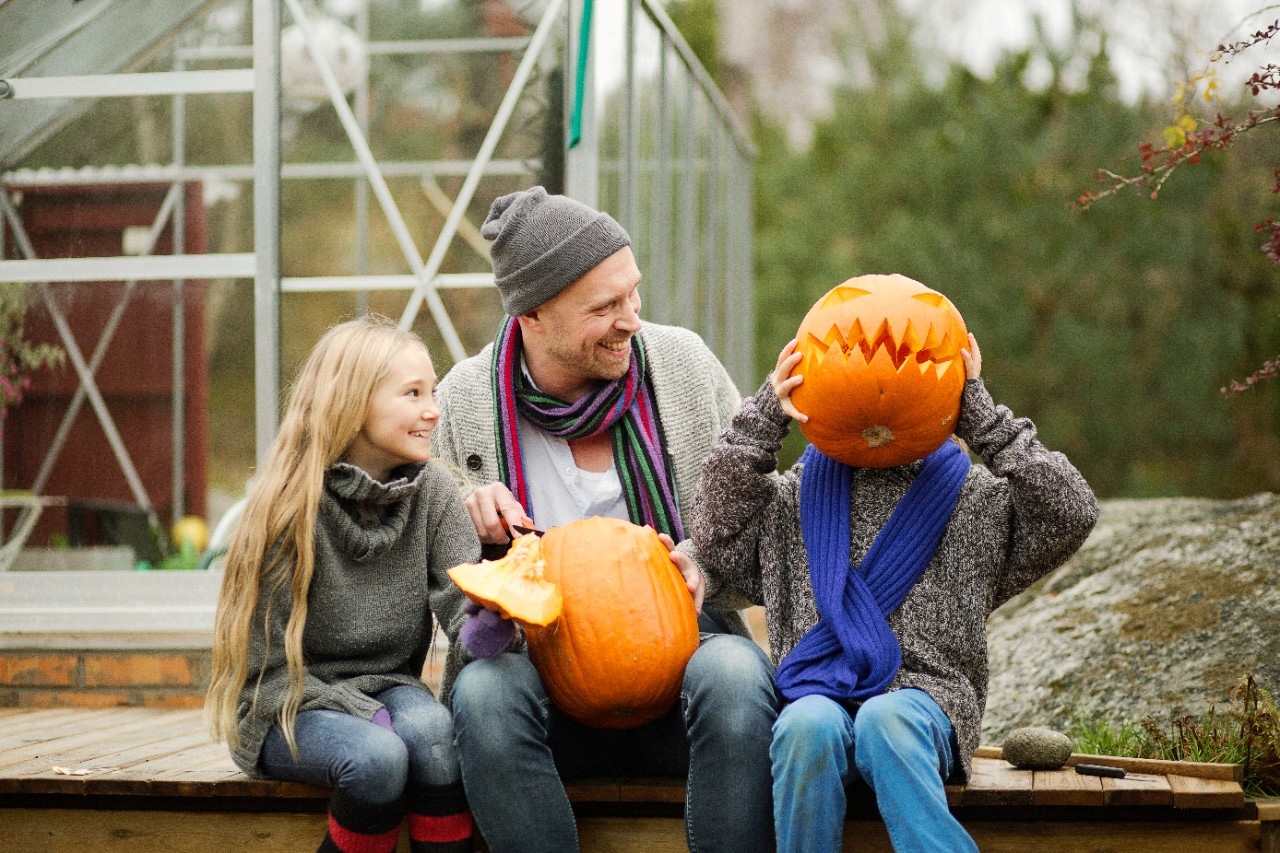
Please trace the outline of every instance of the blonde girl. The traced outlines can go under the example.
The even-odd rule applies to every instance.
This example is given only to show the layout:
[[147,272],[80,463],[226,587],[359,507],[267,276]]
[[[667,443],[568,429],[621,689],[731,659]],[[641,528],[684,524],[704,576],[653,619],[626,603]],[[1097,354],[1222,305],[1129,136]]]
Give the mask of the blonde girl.
[[[244,513],[231,543],[216,616],[212,679],[205,715],[213,736],[228,743],[234,761],[249,775],[331,786],[328,828],[320,851],[375,853],[394,850],[406,814],[413,852],[471,851],[473,831],[454,750],[451,716],[420,679],[437,620],[452,641],[464,620],[464,598],[446,575],[447,567],[479,559],[479,542],[449,471],[431,459],[429,436],[441,414],[434,398],[436,375],[425,345],[381,316],[337,324],[319,340],[294,382],[284,420],[266,464],[250,490]],[[461,663],[456,641],[451,647],[442,693],[446,693]]]

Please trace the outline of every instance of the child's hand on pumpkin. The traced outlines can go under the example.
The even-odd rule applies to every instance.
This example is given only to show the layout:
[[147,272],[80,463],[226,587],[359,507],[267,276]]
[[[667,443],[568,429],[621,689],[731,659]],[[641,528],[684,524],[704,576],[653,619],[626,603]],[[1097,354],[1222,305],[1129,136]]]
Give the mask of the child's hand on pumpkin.
[[459,641],[474,659],[481,659],[493,657],[509,649],[515,636],[516,625],[512,620],[503,618],[496,612],[483,607],[469,598],[465,602],[463,608],[468,617],[459,631]]
[[683,552],[676,550],[674,540],[667,533],[658,533],[659,539],[669,552],[672,561],[680,572],[685,581],[695,605],[695,610],[701,614],[703,601],[705,594],[705,581],[700,570],[691,558]]
[[964,362],[967,380],[980,378],[982,361],[981,354],[975,337],[972,333],[968,333],[968,348],[961,349],[961,355]]
[[778,357],[776,366],[771,376],[771,383],[782,409],[788,416],[801,423],[807,422],[808,416],[800,412],[791,401],[790,397],[793,390],[803,382],[803,375],[791,373],[801,360],[802,356],[797,350],[797,341],[793,338],[784,347]]

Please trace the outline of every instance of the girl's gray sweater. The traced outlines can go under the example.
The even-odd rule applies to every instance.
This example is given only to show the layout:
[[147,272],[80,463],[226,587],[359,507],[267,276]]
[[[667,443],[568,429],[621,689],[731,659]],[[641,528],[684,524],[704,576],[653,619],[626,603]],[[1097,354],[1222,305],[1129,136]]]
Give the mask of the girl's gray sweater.
[[[961,780],[968,780],[985,706],[988,674],[985,622],[992,610],[1065,561],[1085,540],[1097,519],[1097,501],[1085,480],[1061,453],[1050,451],[1037,440],[1034,424],[995,404],[980,379],[966,382],[956,433],[985,464],[971,467],[941,542],[922,578],[888,620],[902,649],[903,663],[889,690],[912,687],[928,692],[948,715],[958,738]],[[818,620],[799,521],[800,464],[779,476],[776,456],[790,423],[768,381],[743,407],[720,437],[703,466],[690,527],[704,573],[765,607],[772,660],[778,664]],[[850,562],[856,567],[919,471],[919,462],[887,469],[858,468],[853,472]]]
[[[428,690],[420,677],[435,630],[433,613],[451,642],[441,693],[445,696],[463,662],[457,634],[464,619],[462,594],[445,572],[450,566],[479,560],[479,541],[452,477],[439,462],[397,468],[397,479],[380,484],[359,468],[341,462],[327,470],[315,532],[315,568],[309,592],[303,643],[306,670],[301,710],[326,709],[344,712],[368,720],[382,707],[372,696],[395,685],[412,685]],[[261,775],[258,763],[263,742],[280,711],[289,687],[283,635],[292,609],[289,578],[271,595],[275,577],[266,577],[251,626],[248,677],[239,705],[239,746],[231,752],[235,763],[249,775]],[[262,627],[270,603],[268,629]]]

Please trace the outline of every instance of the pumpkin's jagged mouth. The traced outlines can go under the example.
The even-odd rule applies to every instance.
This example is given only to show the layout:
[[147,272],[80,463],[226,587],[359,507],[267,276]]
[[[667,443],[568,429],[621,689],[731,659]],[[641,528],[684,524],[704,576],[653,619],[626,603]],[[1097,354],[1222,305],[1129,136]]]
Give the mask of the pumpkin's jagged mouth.
[[866,335],[860,323],[855,322],[854,326],[844,332],[837,326],[832,326],[823,339],[812,335],[814,343],[824,352],[834,347],[848,357],[860,352],[863,362],[870,364],[878,351],[885,350],[889,355],[895,368],[900,368],[910,360],[920,364],[933,364],[942,366],[959,359],[959,348],[947,333],[930,324],[922,336],[909,321],[901,334],[896,334],[886,321],[874,336]]

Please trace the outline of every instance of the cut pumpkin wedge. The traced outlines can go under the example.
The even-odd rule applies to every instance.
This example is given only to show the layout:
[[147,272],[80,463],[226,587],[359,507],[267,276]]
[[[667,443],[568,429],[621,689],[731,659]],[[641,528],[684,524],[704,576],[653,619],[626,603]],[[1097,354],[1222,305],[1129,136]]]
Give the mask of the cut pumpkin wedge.
[[531,533],[520,536],[514,540],[506,556],[499,559],[472,564],[461,564],[447,570],[450,577],[467,596],[482,606],[506,617],[529,625],[548,626],[561,615],[563,604],[559,590],[544,577],[545,566],[539,537]]

